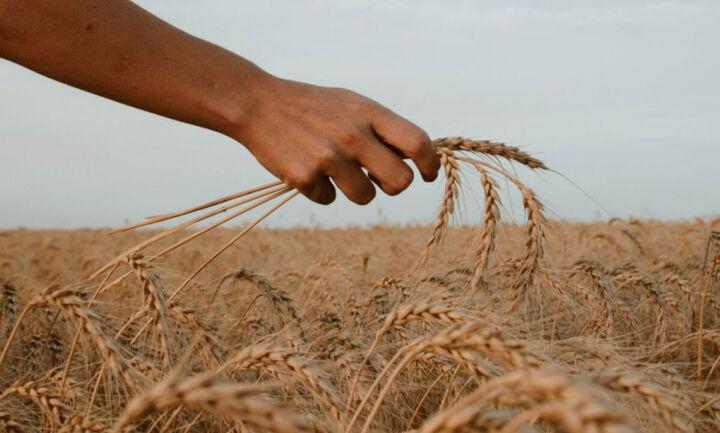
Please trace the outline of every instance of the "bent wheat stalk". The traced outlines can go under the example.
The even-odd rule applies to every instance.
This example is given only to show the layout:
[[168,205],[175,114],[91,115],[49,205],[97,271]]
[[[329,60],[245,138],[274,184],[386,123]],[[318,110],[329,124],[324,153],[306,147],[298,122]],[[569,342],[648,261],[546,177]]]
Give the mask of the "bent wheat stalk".
[[154,260],[163,255],[223,224],[242,215],[247,212],[280,196],[291,190],[291,188],[286,186],[280,186],[254,195],[247,198],[207,213],[158,234],[127,250],[105,265],[89,277],[90,280],[96,277],[116,263],[123,260],[130,255],[136,254],[153,244],[179,231],[189,227],[194,224],[241,205],[257,200],[259,201],[240,210],[216,222],[192,235],[185,238],[151,257],[150,261]]
[[[467,159],[456,155],[456,151],[466,154],[501,158],[524,165],[532,169],[549,169],[544,163],[516,147],[486,140],[475,140],[459,137],[449,137],[432,140],[439,155],[447,178],[442,205],[430,238],[427,242],[425,252],[418,263],[418,267],[425,265],[429,259],[431,250],[439,243],[450,216],[454,213],[460,182],[458,161]],[[260,201],[217,222],[208,227],[193,234],[165,249],[148,260],[151,261],[169,252],[256,207],[294,189],[281,181],[277,181],[231,195],[188,209],[157,216],[150,217],[145,221],[111,231],[111,235],[165,221],[219,205],[235,199],[250,196],[235,203],[224,206],[181,224],[152,237],[128,250],[95,272],[89,279],[94,278],[131,254],[137,253],[150,245],[198,222],[237,206],[257,200]],[[494,244],[494,233],[499,215],[497,195],[493,181],[485,172],[480,173],[486,195],[486,220],[482,238],[482,244],[478,253],[472,282],[475,286],[479,279],[479,272],[487,265],[487,258]],[[515,285],[531,284],[542,251],[538,249],[537,238],[543,236],[538,224],[530,224],[529,235],[534,240],[528,242],[528,247],[532,247],[525,258],[522,276]],[[502,170],[492,165],[480,161],[470,160],[474,163],[481,163],[511,178],[523,194],[523,203],[532,222],[540,215],[543,207],[530,190]],[[194,277],[221,253],[256,225],[261,220],[300,192],[296,191],[253,223],[237,237],[232,240],[197,268],[186,281],[177,288],[171,299],[189,283]],[[129,274],[125,275],[105,287],[112,287]],[[479,165],[475,164],[479,171]]]
[[262,191],[271,188],[286,185],[281,181],[277,181],[271,183],[230,195],[195,207],[162,215],[149,217],[145,221],[110,231],[109,234],[113,234],[127,231],[144,226],[150,225],[189,214],[220,204],[254,193]]
[[136,397],[128,404],[123,413],[112,428],[111,433],[119,433],[127,431],[126,426],[150,411],[161,411],[177,407],[184,407],[237,418],[250,425],[273,432],[292,432],[297,433],[308,430],[301,418],[290,413],[279,404],[264,397],[264,393],[271,388],[267,386],[219,382],[214,372],[187,378],[181,376],[176,370],[148,391]]
[[478,285],[483,274],[487,269],[490,255],[494,248],[497,226],[500,219],[500,213],[499,206],[500,200],[497,191],[498,186],[494,179],[488,175],[487,171],[483,170],[478,166],[477,168],[481,175],[481,182],[483,186],[485,203],[484,211],[483,226],[481,237],[481,244],[476,253],[476,261],[473,268],[472,278],[469,289],[475,289]]
[[443,303],[433,303],[423,300],[421,301],[402,304],[386,315],[383,325],[377,332],[374,339],[357,369],[348,397],[346,405],[349,411],[351,402],[353,401],[356,388],[364,367],[367,363],[384,334],[393,328],[398,327],[413,321],[438,321],[448,323],[457,323],[469,319],[462,311],[453,308]]
[[[525,295],[532,285],[544,252],[543,246],[545,217],[543,213],[544,207],[535,193],[516,178],[504,170],[487,163],[469,158],[462,157],[458,159],[475,167],[479,172],[484,173],[483,168],[488,168],[502,175],[516,186],[521,194],[523,203],[527,216],[527,233],[525,253],[521,260],[520,271],[513,285],[513,289],[521,295]],[[523,297],[519,296],[515,301],[519,301]]]
[[478,425],[479,418],[487,409],[500,406],[519,407],[523,412],[518,413],[508,420],[502,428],[489,431],[516,432],[524,424],[529,424],[542,420],[551,425],[563,426],[562,431],[574,433],[595,432],[615,433],[632,431],[618,412],[593,396],[591,386],[575,382],[569,376],[551,372],[530,370],[516,372],[494,379],[462,399],[448,409],[433,416],[419,429],[418,433],[433,433],[456,432],[470,430],[488,431],[488,425]]
[[201,264],[187,278],[171,295],[167,300],[171,300],[184,288],[206,267],[221,254],[251,230],[264,219],[279,208],[298,195],[300,191],[295,191],[285,198],[251,223]]

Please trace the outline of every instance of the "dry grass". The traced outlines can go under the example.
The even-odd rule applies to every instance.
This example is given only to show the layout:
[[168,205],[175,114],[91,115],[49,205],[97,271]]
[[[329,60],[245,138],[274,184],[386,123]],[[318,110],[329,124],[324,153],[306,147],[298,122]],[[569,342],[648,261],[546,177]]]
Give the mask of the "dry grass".
[[[387,431],[448,432],[712,432],[720,429],[720,233],[720,219],[670,223],[634,220],[587,224],[546,220],[539,196],[496,161],[498,157],[535,171],[546,166],[518,149],[489,142],[453,138],[436,141],[448,180],[437,220],[431,227],[384,227],[313,230],[225,229],[213,224],[198,232],[185,223],[171,230],[127,232],[109,238],[99,231],[7,231],[0,235],[0,432],[185,432],[308,431],[361,433]],[[242,204],[252,211],[260,201],[285,200],[293,193],[279,182],[195,208],[213,217]],[[452,227],[451,220],[474,178],[484,194],[481,225]],[[522,225],[500,218],[506,198],[500,185],[516,187],[528,220]]]

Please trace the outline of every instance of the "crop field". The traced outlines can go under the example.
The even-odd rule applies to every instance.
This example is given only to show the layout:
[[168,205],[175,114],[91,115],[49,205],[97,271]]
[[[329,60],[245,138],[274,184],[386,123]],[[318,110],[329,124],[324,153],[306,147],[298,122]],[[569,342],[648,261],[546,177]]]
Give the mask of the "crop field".
[[[458,154],[469,149],[450,145],[440,149],[448,181],[437,222],[430,226],[381,226],[335,229],[252,229],[237,243],[226,245],[242,228],[218,228],[158,257],[133,247],[164,232],[142,229],[109,236],[101,230],[0,232],[0,432],[408,432],[716,432],[720,427],[720,219],[665,222],[615,219],[592,223],[572,223],[545,218],[539,197],[522,183],[511,181],[521,194],[526,224],[500,219],[499,182],[489,173],[491,162],[474,166],[483,187],[483,220],[478,226],[450,224],[462,178],[458,163],[474,164]],[[520,155],[498,155],[535,170],[542,167]],[[197,233],[184,228],[162,239],[169,244]],[[223,253],[208,261],[221,246]]]

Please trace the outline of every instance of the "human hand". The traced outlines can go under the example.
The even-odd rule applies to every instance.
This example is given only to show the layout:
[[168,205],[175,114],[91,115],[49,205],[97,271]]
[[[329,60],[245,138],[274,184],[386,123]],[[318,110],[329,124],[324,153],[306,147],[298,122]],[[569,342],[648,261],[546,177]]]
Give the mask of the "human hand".
[[406,189],[413,179],[413,172],[401,159],[410,157],[427,182],[435,179],[441,163],[430,140],[423,130],[372,100],[344,89],[318,87],[274,77],[240,56],[176,29],[129,1],[99,2],[92,0],[69,0],[52,2],[36,1],[10,2],[0,15],[0,55],[50,77],[111,99],[161,115],[221,132],[244,144],[269,171],[316,202],[326,204],[333,201],[336,193],[330,178],[349,199],[358,204],[368,203],[375,196],[374,181],[386,194],[395,195]]
[[265,168],[315,202],[325,204],[333,202],[337,193],[329,178],[352,202],[365,205],[375,197],[373,182],[389,195],[399,194],[409,186],[413,179],[413,172],[402,159],[409,156],[427,182],[434,180],[440,167],[440,161],[428,136],[422,129],[374,101],[346,89],[320,87],[264,75],[252,88],[256,93],[251,109],[244,111],[241,122],[231,135],[247,147]]

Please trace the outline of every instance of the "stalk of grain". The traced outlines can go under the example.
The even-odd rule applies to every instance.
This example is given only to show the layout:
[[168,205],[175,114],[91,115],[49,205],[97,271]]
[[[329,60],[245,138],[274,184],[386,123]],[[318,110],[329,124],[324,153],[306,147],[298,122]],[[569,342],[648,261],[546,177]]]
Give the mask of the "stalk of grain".
[[66,416],[71,410],[62,400],[62,396],[53,391],[52,389],[39,381],[25,380],[21,380],[16,382],[4,390],[0,395],[0,401],[11,395],[15,394],[29,399],[38,407],[46,418],[55,426],[60,426],[64,423]]
[[84,306],[85,302],[78,295],[76,290],[55,288],[51,286],[33,299],[25,308],[7,340],[0,358],[0,366],[8,350],[12,339],[19,327],[19,323],[31,308],[41,305],[53,306],[77,324],[94,344],[98,352],[114,372],[118,374],[131,389],[135,387],[134,369],[130,368],[119,347],[114,340],[102,332],[101,319],[96,313]]
[[476,261],[473,267],[472,277],[469,289],[474,290],[478,285],[483,275],[487,270],[490,255],[495,245],[497,226],[500,220],[500,212],[499,208],[500,200],[497,191],[498,186],[494,179],[488,175],[487,170],[480,170],[481,177],[480,179],[483,187],[485,204],[484,209],[483,225],[480,245],[476,252],[475,257]]
[[0,335],[5,338],[7,338],[13,326],[16,317],[17,305],[16,307],[17,300],[16,289],[10,284],[5,281],[2,285],[2,290],[0,293]]
[[344,430],[345,421],[339,410],[341,403],[336,391],[330,382],[323,377],[318,369],[313,366],[311,362],[298,353],[288,350],[275,347],[269,343],[260,343],[245,349],[229,359],[224,365],[232,371],[272,369],[280,369],[294,374],[301,378],[309,387],[327,411],[331,419],[335,421],[338,431]]
[[547,166],[541,161],[516,147],[506,145],[501,143],[484,140],[476,140],[460,137],[450,137],[448,138],[441,138],[433,140],[433,143],[437,149],[446,149],[454,151],[461,151],[473,154],[481,154],[494,156],[517,162],[532,169],[538,169],[549,170]]
[[0,432],[7,433],[27,433],[27,431],[22,425],[17,422],[13,420],[12,416],[8,413],[0,411]]
[[231,278],[248,281],[265,297],[276,312],[282,326],[289,322],[293,324],[299,331],[301,335],[305,332],[302,328],[303,320],[292,298],[285,292],[274,285],[268,280],[250,269],[242,268],[239,270],[228,274],[223,277],[219,283],[209,303],[212,304],[220,288],[225,281]]
[[[361,433],[367,433],[373,420],[379,409],[393,382],[404,368],[418,355],[422,353],[435,353],[448,356],[472,364],[477,362],[476,354],[511,369],[525,368],[537,365],[537,360],[527,353],[523,344],[517,341],[505,338],[500,332],[479,321],[472,321],[453,325],[435,334],[417,339],[399,350],[378,375],[357,409],[348,426],[348,432],[359,417],[372,394],[379,384],[381,379],[395,366],[374,404],[363,426]],[[399,363],[394,363],[402,357]]]
[[653,413],[664,421],[669,426],[676,431],[686,433],[690,431],[690,423],[687,421],[690,415],[679,404],[674,401],[664,392],[645,380],[630,372],[626,372],[617,367],[603,370],[596,373],[592,376],[593,381],[602,386],[615,391],[639,396],[648,403],[648,407]]
[[68,417],[60,427],[57,433],[98,433],[105,432],[108,430],[104,425],[100,424],[86,416],[80,415],[73,415]]
[[435,415],[423,424],[417,433],[446,433],[466,431],[469,426],[484,431],[490,426],[483,424],[482,414],[489,408],[518,407],[521,411],[509,416],[498,432],[515,432],[524,424],[531,424],[541,420],[550,425],[557,426],[570,433],[600,432],[607,433],[628,433],[632,431],[620,413],[592,397],[592,390],[585,384],[575,383],[566,375],[545,371],[529,371],[514,372],[502,377],[492,379],[481,387],[466,396],[446,410]]
[[424,254],[420,260],[419,266],[425,266],[429,259],[431,251],[440,241],[444,230],[448,224],[449,218],[454,212],[459,189],[461,183],[459,175],[459,166],[452,150],[445,148],[439,148],[438,153],[440,157],[445,176],[445,183],[443,197],[440,210],[437,215],[430,237],[426,243]]
[[362,370],[369,360],[373,352],[384,334],[393,328],[401,326],[413,321],[421,321],[425,322],[436,321],[448,323],[457,323],[468,319],[468,316],[461,311],[451,307],[443,303],[431,303],[427,301],[418,301],[399,305],[388,314],[386,316],[383,325],[376,333],[374,339],[359,366],[352,383],[346,405],[349,409],[351,403],[354,399],[354,395]]
[[132,399],[111,430],[112,433],[119,433],[127,431],[126,426],[149,412],[161,411],[181,406],[186,408],[200,410],[226,417],[236,417],[249,425],[272,432],[283,433],[299,433],[308,430],[308,425],[303,419],[291,413],[280,404],[263,396],[270,388],[266,386],[219,382],[216,373],[212,372],[193,377],[182,377],[178,369],[150,389]]
[[135,254],[126,258],[126,261],[135,272],[143,287],[143,293],[145,300],[145,305],[142,309],[151,313],[160,338],[163,363],[166,368],[170,366],[171,360],[171,346],[170,348],[171,330],[167,318],[169,311],[165,294],[159,284],[159,277],[154,272],[150,271],[148,263],[142,261],[142,256]]
[[537,272],[544,253],[543,241],[544,237],[544,225],[546,220],[543,211],[543,205],[535,193],[516,178],[505,171],[487,163],[463,157],[458,159],[471,165],[482,174],[488,168],[502,175],[516,186],[522,197],[522,201],[527,217],[525,252],[522,258],[518,275],[512,285],[513,289],[516,293],[515,300],[511,307],[512,311],[528,294],[529,290],[533,285],[535,276]]

